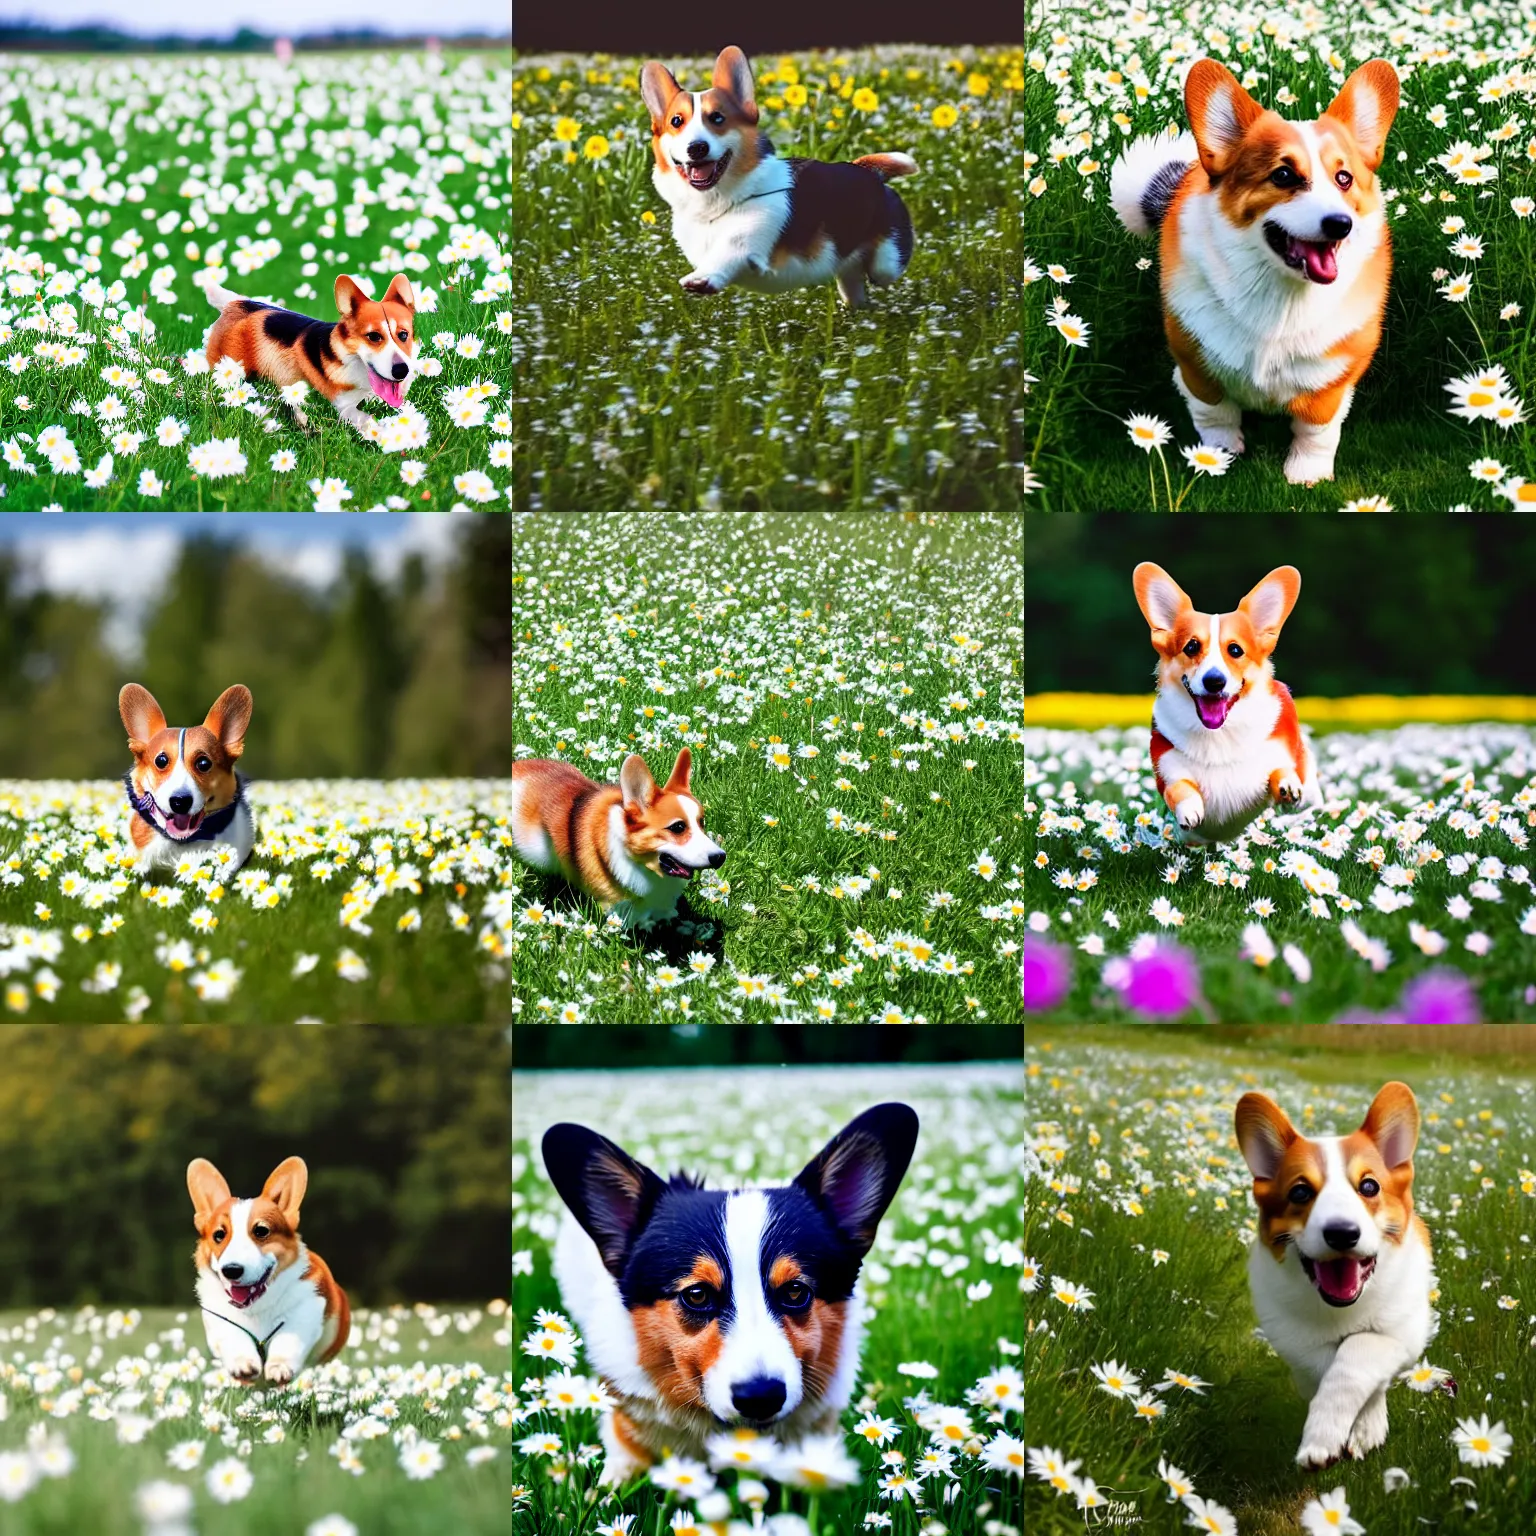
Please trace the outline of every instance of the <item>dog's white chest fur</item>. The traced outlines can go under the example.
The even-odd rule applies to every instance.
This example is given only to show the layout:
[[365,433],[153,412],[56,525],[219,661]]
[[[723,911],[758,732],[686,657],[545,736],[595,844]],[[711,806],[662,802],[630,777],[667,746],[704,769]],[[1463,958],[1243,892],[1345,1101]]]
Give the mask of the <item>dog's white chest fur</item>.
[[794,287],[800,282],[777,282],[770,264],[773,250],[790,216],[792,175],[787,163],[769,155],[728,190],[718,187],[702,193],[693,189],[678,175],[653,168],[653,183],[673,209],[673,236],[697,272],[708,273],[731,272],[745,264],[745,270],[735,280],[738,285],[757,288]]
[[[325,1315],[325,1297],[313,1282],[303,1277],[309,1262],[307,1249],[300,1243],[297,1260],[276,1277],[265,1292],[245,1308],[236,1308],[218,1279],[206,1268],[199,1270],[196,1287],[208,1344],[219,1364],[232,1376],[247,1381],[260,1377],[279,1386],[293,1380],[312,1357],[328,1348],[336,1335],[337,1323]],[[267,1352],[263,1365],[258,1344]]]
[[210,839],[199,841],[177,841],[158,832],[137,854],[136,867],[141,874],[162,869],[174,869],[184,855],[190,853],[194,855],[220,845],[232,847],[236,855],[235,870],[244,865],[254,846],[255,829],[254,818],[248,803],[242,795],[230,824]]

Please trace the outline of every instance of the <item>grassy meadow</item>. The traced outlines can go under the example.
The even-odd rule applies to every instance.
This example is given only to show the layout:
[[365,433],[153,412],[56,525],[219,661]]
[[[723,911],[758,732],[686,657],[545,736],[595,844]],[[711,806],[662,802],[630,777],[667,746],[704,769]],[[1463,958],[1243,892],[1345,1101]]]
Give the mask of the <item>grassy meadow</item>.
[[[1147,727],[1080,731],[1026,727],[1030,878],[1028,938],[1048,985],[1030,1003],[1054,1018],[1182,1017],[1227,1022],[1504,1022],[1536,1020],[1536,895],[1532,892],[1527,829],[1536,810],[1536,733],[1528,724],[1482,723],[1319,733],[1312,738],[1326,801],[1322,809],[1289,816],[1268,809],[1235,841],[1212,848],[1181,847],[1146,764]],[[1159,980],[1150,970],[1171,954],[1174,969]]]
[[[513,1073],[513,1322],[520,1348],[514,1362],[513,1530],[519,1536],[630,1530],[632,1536],[664,1536],[696,1518],[688,1505],[639,1477],[616,1493],[592,1494],[600,1463],[596,1412],[559,1403],[585,1391],[591,1366],[579,1347],[568,1368],[556,1370],[536,1344],[551,1313],[565,1316],[549,1258],[564,1207],[547,1179],[538,1150],[545,1128],[562,1119],[594,1125],[664,1176],[681,1169],[704,1175],[715,1188],[787,1181],[853,1116],[885,1099],[909,1103],[922,1120],[916,1155],[863,1265],[862,1284],[871,1309],[858,1384],[838,1437],[852,1463],[818,1494],[779,1481],[755,1494],[761,1471],[716,1470],[737,1531],[753,1530],[751,1506],[807,1518],[810,1536],[840,1536],[866,1527],[865,1514],[883,1515],[895,1536],[915,1536],[936,1520],[953,1536],[1019,1532],[1022,1522],[1020,1472],[988,1463],[1022,1433],[1016,1366],[1021,1341],[1017,1231],[1021,1075],[1017,1059],[1010,1063],[903,1068],[878,1066],[671,1071]],[[888,1422],[889,1433],[871,1440],[852,1432],[868,1414]],[[916,1422],[948,1409],[950,1434]],[[1003,1030],[999,1049],[1017,1051],[1017,1032]]]
[[[1486,369],[1503,369],[1498,397],[1523,403],[1536,384],[1530,323],[1536,177],[1526,12],[1513,0],[1494,0],[1452,20],[1444,9],[1365,9],[1327,0],[1300,19],[1257,7],[1188,0],[1151,15],[1124,1],[1035,0],[1029,8],[1024,112],[1029,203],[1024,319],[1026,368],[1036,376],[1027,410],[1026,455],[1038,486],[1030,505],[1045,510],[1283,511],[1503,509],[1536,503],[1536,455],[1521,407],[1506,423],[1450,415],[1450,381]],[[1358,62],[1383,56],[1397,68],[1403,94],[1380,171],[1395,262],[1382,346],[1357,392],[1336,459],[1335,480],[1309,488],[1288,485],[1281,472],[1291,430],[1285,417],[1244,416],[1248,450],[1219,477],[1195,474],[1178,451],[1197,442],[1163,336],[1156,243],[1127,235],[1107,199],[1111,166],[1132,137],[1186,123],[1180,83],[1192,60],[1207,55],[1228,65],[1260,103],[1296,120],[1320,115]],[[1171,426],[1172,442],[1150,455],[1131,442],[1125,420],[1138,412]],[[1062,311],[1087,325],[1086,345],[1068,344],[1058,323]]]
[[204,1536],[355,1536],[420,1536],[427,1531],[489,1536],[507,1531],[508,1333],[506,1303],[488,1306],[353,1308],[350,1341],[337,1359],[307,1371],[290,1388],[274,1389],[226,1386],[211,1364],[198,1310],[89,1308],[0,1314],[0,1525],[9,1536],[119,1536],[198,1531]]
[[494,780],[272,781],[250,785],[258,839],[248,863],[236,873],[213,845],[197,844],[177,869],[146,879],[134,870],[123,787],[96,782],[0,780],[0,1018],[61,1021],[466,1023],[506,1020],[510,786]]
[[[7,510],[437,510],[496,502],[510,491],[511,423],[506,396],[511,325],[506,150],[510,104],[506,54],[415,53],[254,57],[22,57],[0,60],[0,81],[9,104],[0,204],[0,495]],[[302,430],[273,383],[208,373],[202,347],[215,313],[204,292],[210,283],[333,321],[335,277],[346,271],[377,298],[398,271],[416,288],[419,373],[399,412],[372,401],[376,440],[365,441],[312,392]]]
[[513,1016],[523,1022],[1010,1022],[1019,1014],[1021,681],[1022,605],[1017,521],[998,515],[656,515],[528,514],[513,529],[513,757],[563,757],[599,781],[616,781],[623,758],[637,751],[663,783],[681,746],[691,747],[694,791],[728,862],[689,883],[678,921],[635,935],[556,879],[513,866]]
[[[1011,508],[1023,498],[1018,295],[1023,67],[1022,51],[884,47],[753,59],[761,121],[780,155],[843,161],[881,150],[911,153],[920,170],[895,184],[913,218],[916,248],[906,275],[855,315],[843,310],[833,285],[765,296],[734,288],[704,300],[684,293],[679,282],[691,268],[671,235],[671,209],[654,189],[648,113],[638,92],[640,58],[522,57],[513,63],[514,400],[516,504],[536,508]],[[665,60],[686,89],[707,84],[711,60]]]
[[[1380,1536],[1425,1529],[1527,1532],[1536,1481],[1531,1462],[1536,1355],[1530,1347],[1529,1249],[1536,1160],[1528,1039],[1511,1055],[1493,1030],[1459,1032],[1276,1030],[1262,1034],[1040,1025],[1026,1032],[1025,1242],[1028,1438],[1032,1464],[1049,1458],[1097,1486],[1098,1514],[1083,1511],[1084,1488],[1058,1490],[1033,1470],[1027,1484],[1026,1525],[1039,1536],[1068,1536],[1089,1521],[1167,1536],[1190,1529],[1248,1536],[1339,1530]],[[1396,1077],[1413,1087],[1424,1119],[1415,1156],[1414,1205],[1433,1233],[1440,1323],[1426,1361],[1455,1378],[1458,1396],[1424,1381],[1391,1386],[1387,1443],[1362,1460],[1304,1473],[1294,1463],[1306,1411],[1282,1362],[1254,1333],[1243,1236],[1254,1224],[1250,1176],[1235,1142],[1231,1115],[1242,1092],[1262,1090],[1318,1132],[1354,1130],[1381,1084]],[[1484,1466],[1461,1457],[1453,1437],[1460,1422],[1488,1420],[1514,1438],[1509,1459]],[[1116,1365],[1141,1383],[1123,1400],[1102,1387],[1092,1368]],[[1329,1519],[1313,1502],[1339,1489],[1351,1520]],[[1172,1497],[1171,1473],[1197,1503]],[[1136,1412],[1138,1393],[1162,1411]]]

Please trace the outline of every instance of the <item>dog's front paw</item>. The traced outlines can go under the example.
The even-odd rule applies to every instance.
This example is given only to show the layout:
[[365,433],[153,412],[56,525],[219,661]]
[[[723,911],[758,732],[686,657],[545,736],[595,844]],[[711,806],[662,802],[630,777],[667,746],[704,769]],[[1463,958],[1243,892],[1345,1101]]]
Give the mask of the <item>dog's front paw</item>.
[[1303,787],[1297,774],[1291,773],[1278,776],[1272,783],[1272,790],[1275,801],[1282,807],[1293,807],[1300,804],[1303,793]]
[[700,272],[692,272],[681,280],[681,285],[688,293],[698,296],[706,296],[715,294],[721,291],[725,285],[717,276]]
[[293,1380],[295,1373],[293,1366],[288,1361],[272,1359],[268,1363],[264,1373],[267,1380],[275,1385],[285,1385]]
[[1305,1435],[1295,1459],[1298,1466],[1310,1469],[1320,1469],[1331,1465],[1341,1459],[1346,1448],[1344,1443],[1322,1435]]
[[259,1378],[262,1372],[261,1360],[254,1352],[234,1356],[225,1361],[226,1367],[230,1375],[234,1380],[243,1384],[247,1384]]
[[1311,486],[1321,481],[1331,481],[1334,477],[1334,456],[1332,452],[1306,452],[1294,444],[1287,457],[1284,468],[1285,477],[1290,484]]
[[1198,826],[1204,821],[1205,809],[1203,798],[1196,792],[1190,794],[1180,801],[1175,811],[1176,820],[1182,829],[1189,830]]
[[1203,445],[1224,449],[1235,456],[1241,455],[1245,449],[1245,442],[1240,425],[1229,426],[1205,425],[1197,428],[1198,435]]
[[1345,1448],[1351,1458],[1360,1459],[1383,1444],[1387,1434],[1388,1418],[1385,1395],[1365,1405],[1357,1416]]

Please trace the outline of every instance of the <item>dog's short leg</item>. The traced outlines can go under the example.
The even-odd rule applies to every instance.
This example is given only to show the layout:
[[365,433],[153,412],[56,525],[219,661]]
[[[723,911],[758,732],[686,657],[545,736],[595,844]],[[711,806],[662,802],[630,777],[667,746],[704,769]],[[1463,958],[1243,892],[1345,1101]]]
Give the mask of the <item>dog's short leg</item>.
[[861,265],[849,265],[837,273],[836,282],[842,297],[848,308],[855,309],[866,307],[867,301],[864,272]]
[[1388,1426],[1388,1413],[1385,1387],[1381,1387],[1367,1402],[1357,1416],[1347,1442],[1346,1449],[1351,1458],[1361,1458],[1384,1443]]
[[1276,769],[1269,775],[1269,790],[1271,798],[1281,809],[1290,810],[1298,808],[1303,798],[1303,784],[1293,769]]
[[[1381,1428],[1385,1434],[1385,1391],[1395,1373],[1406,1365],[1410,1358],[1400,1342],[1383,1334],[1361,1332],[1344,1339],[1310,1404],[1296,1462],[1303,1467],[1322,1467],[1340,1458],[1346,1451],[1357,1420],[1374,1397],[1382,1395]],[[1375,1428],[1375,1418],[1367,1411],[1365,1431]]]
[[1181,829],[1189,830],[1199,826],[1204,819],[1205,809],[1203,798],[1195,784],[1186,778],[1170,784],[1164,792],[1165,801],[1175,817]]
[[614,1409],[605,1415],[600,1426],[600,1437],[606,1453],[599,1479],[600,1486],[621,1486],[649,1465],[648,1460],[625,1443],[636,1439],[635,1428],[621,1410]]
[[1206,445],[1221,448],[1233,454],[1242,454],[1245,446],[1241,428],[1242,416],[1241,408],[1231,398],[1223,396],[1213,403],[1202,399],[1187,386],[1181,364],[1174,369],[1174,383],[1187,402],[1192,422],[1202,443]]
[[1285,464],[1286,479],[1293,484],[1310,484],[1333,478],[1334,462],[1343,424],[1352,403],[1353,386],[1333,386],[1327,390],[1294,399],[1288,407],[1292,416],[1293,443]]

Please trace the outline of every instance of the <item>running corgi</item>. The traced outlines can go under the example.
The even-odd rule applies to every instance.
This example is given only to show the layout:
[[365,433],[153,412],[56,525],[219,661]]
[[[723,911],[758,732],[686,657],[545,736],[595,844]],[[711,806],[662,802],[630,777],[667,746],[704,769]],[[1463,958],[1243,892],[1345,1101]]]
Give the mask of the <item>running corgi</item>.
[[254,818],[245,794],[246,781],[235,769],[253,710],[252,694],[244,685],[235,684],[220,694],[200,726],[171,728],[155,698],[142,686],[132,682],[120,689],[119,708],[135,763],[124,780],[131,810],[129,832],[141,871],[176,865],[186,847],[210,843],[232,846],[236,855],[235,870],[246,861],[254,844]]
[[1133,571],[1133,588],[1160,659],[1156,673],[1160,685],[1152,715],[1151,758],[1158,789],[1177,822],[1184,842],[1200,846],[1232,839],[1270,804],[1289,811],[1323,803],[1313,753],[1302,733],[1289,689],[1275,679],[1270,655],[1300,592],[1300,572],[1287,565],[1271,571],[1242,601],[1234,614],[1207,614],[1194,611],[1190,599],[1160,566],[1145,561]]
[[1296,1462],[1303,1467],[1322,1467],[1346,1455],[1357,1459],[1383,1444],[1388,1428],[1386,1393],[1396,1374],[1420,1358],[1435,1332],[1430,1234],[1412,1205],[1413,1156],[1421,1119],[1409,1086],[1393,1080],[1378,1091],[1359,1129],[1349,1136],[1302,1137],[1274,1101],[1259,1093],[1243,1094],[1235,1109],[1235,1134],[1252,1177],[1260,1228],[1247,1260],[1252,1298],[1265,1338],[1290,1368],[1296,1388],[1310,1402]]
[[665,785],[658,787],[643,757],[631,753],[622,764],[618,784],[597,785],[567,762],[536,759],[517,761],[512,765],[512,828],[514,848],[522,859],[539,871],[562,874],[572,884],[635,927],[673,918],[684,885],[700,870],[720,868],[726,852],[705,834],[703,809],[689,791],[692,753],[684,746]]
[[1335,455],[1356,386],[1378,349],[1391,269],[1391,242],[1377,175],[1399,101],[1399,80],[1390,62],[1374,58],[1354,70],[1318,120],[1294,123],[1259,105],[1225,66],[1208,57],[1193,63],[1183,91],[1192,134],[1138,137],[1112,167],[1110,197],[1124,227],[1135,235],[1159,234],[1165,333],[1176,364],[1173,377],[1203,443],[1242,453],[1242,408],[1289,414],[1294,435],[1283,473],[1293,485],[1332,479]]
[[[335,282],[335,301],[341,318],[333,323],[232,294],[219,286],[208,287],[209,300],[220,312],[209,333],[205,355],[210,366],[227,356],[244,366],[247,378],[264,377],[281,386],[303,381],[330,400],[343,420],[369,439],[377,424],[359,408],[372,394],[398,410],[415,375],[414,293],[405,275],[396,274],[380,301],[370,300],[352,277],[342,274]],[[306,427],[306,413],[294,406],[295,419]]]
[[835,280],[845,303],[855,309],[866,303],[866,282],[885,287],[904,273],[913,249],[912,223],[903,201],[885,183],[919,169],[911,157],[898,153],[871,154],[843,164],[777,156],[767,136],[759,130],[751,66],[740,48],[729,46],[717,56],[709,89],[686,92],[663,64],[647,61],[641,73],[641,93],[651,115],[655,187],[673,209],[673,236],[695,269],[680,281],[690,295],[713,295],[733,284],[760,292],[781,292]]

